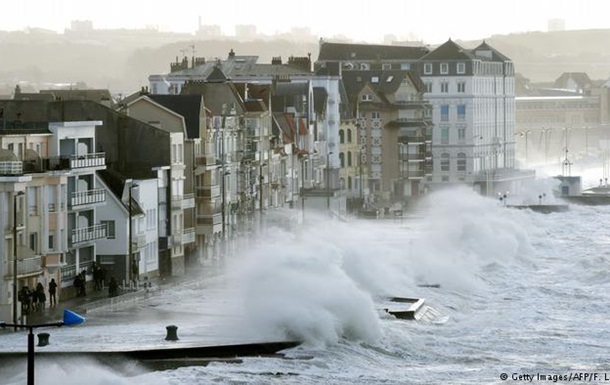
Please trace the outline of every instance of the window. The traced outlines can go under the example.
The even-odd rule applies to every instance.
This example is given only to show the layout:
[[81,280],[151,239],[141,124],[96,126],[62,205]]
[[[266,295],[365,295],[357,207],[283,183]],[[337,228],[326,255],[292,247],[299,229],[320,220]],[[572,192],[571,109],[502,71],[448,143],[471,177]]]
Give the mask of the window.
[[457,105],[457,120],[460,121],[465,121],[466,119],[466,106],[464,105]]
[[347,143],[352,143],[352,131],[351,129],[347,129]]
[[339,155],[340,164],[340,168],[344,168],[345,166],[345,156],[343,152],[342,151]]
[[53,250],[55,248],[54,243],[54,235],[49,235],[48,238],[48,250]]
[[424,63],[424,74],[427,75],[431,75],[433,71],[433,68],[432,63]]
[[449,142],[449,128],[447,127],[442,127],[441,130],[441,144],[448,144]]
[[461,81],[457,83],[457,92],[460,93],[465,93],[465,82]]
[[466,134],[465,136],[466,129],[464,128],[458,128],[458,138],[460,141],[464,141]]
[[371,94],[364,94],[361,96],[361,100],[364,101],[372,101],[373,99]]
[[441,156],[441,163],[440,161],[441,167],[441,171],[450,171],[450,155],[447,153],[443,153]]
[[466,171],[466,154],[464,153],[458,153],[457,156],[457,171],[462,171],[462,172]]
[[464,62],[461,62],[457,63],[457,74],[465,74],[465,64]]
[[447,63],[441,63],[440,68],[440,73],[443,74],[448,74],[449,72],[449,64]]
[[370,70],[370,67],[368,63],[361,63],[360,65],[360,69],[363,70]]
[[100,221],[100,223],[106,226],[107,234],[107,238],[110,239],[115,239],[115,222],[114,220],[111,220],[107,221]]
[[372,119],[380,119],[381,117],[380,112],[372,112],[371,115]]
[[383,63],[382,65],[382,69],[385,70],[391,70],[392,67],[390,63]]
[[449,121],[449,105],[441,105],[441,121]]
[[[391,75],[387,77],[386,82],[392,82],[393,78],[393,75]],[[406,81],[406,78],[405,79]]]
[[38,233],[32,233],[30,234],[29,245],[30,249],[37,253],[38,249]]
[[441,93],[448,93],[449,87],[449,86],[448,82],[441,82]]
[[379,78],[378,76],[374,76],[371,78],[371,82],[374,83],[379,83]]
[[345,140],[345,133],[343,129],[339,130],[339,138],[340,144],[344,144]]
[[432,92],[432,82],[426,82],[425,85],[425,92],[430,93]]
[[347,166],[350,167],[352,166],[352,154],[353,153],[349,152],[347,154]]

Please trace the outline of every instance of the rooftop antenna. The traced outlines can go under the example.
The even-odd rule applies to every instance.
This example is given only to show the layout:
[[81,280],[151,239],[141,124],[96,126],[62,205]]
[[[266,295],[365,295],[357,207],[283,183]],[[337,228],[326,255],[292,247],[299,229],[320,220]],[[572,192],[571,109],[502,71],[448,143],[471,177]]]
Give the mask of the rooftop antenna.
[[195,45],[191,45],[190,48],[191,48],[192,56],[192,68],[195,68],[195,51],[196,53]]

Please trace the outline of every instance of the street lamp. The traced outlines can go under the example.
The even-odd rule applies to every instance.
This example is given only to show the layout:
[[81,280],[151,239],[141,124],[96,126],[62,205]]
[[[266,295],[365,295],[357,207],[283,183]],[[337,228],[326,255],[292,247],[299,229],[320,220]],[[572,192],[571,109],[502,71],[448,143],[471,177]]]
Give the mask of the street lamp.
[[85,318],[65,308],[62,321],[41,324],[29,325],[18,325],[15,323],[11,324],[0,322],[0,327],[4,329],[7,326],[12,327],[10,326],[25,328],[29,330],[28,337],[27,366],[27,385],[34,385],[34,352],[35,354],[34,345],[34,338],[33,329],[43,327],[55,326],[59,327],[64,326],[68,326],[81,324],[85,322]]
[[264,200],[264,196],[263,198],[264,190],[264,182],[263,167],[267,165],[267,163],[262,161],[259,165],[259,208],[260,216],[259,220],[260,232],[262,232],[263,228],[263,220]]
[[332,152],[328,152],[327,155],[327,162],[326,166],[327,170],[326,174],[326,178],[327,198],[327,209],[330,214],[330,155],[334,153]]
[[305,165],[308,161],[308,155],[303,155],[303,157],[301,160],[301,191],[300,195],[301,195],[302,211],[302,215],[303,225],[305,222],[305,199],[304,192],[305,186],[304,188],[305,176]]
[[[18,274],[17,267],[17,238],[18,234],[17,211],[17,202],[19,197],[24,195],[24,191],[19,191],[14,195],[13,210],[13,226],[14,224],[13,233],[13,324],[17,325],[18,295],[18,285],[17,278]],[[18,328],[15,326],[15,332]]]

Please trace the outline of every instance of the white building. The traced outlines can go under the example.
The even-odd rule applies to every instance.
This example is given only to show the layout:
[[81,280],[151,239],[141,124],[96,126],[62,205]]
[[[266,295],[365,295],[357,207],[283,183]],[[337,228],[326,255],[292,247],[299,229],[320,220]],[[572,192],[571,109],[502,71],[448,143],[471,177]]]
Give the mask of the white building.
[[108,199],[105,209],[97,215],[101,222],[107,227],[108,237],[97,242],[97,251],[98,261],[107,273],[107,279],[114,277],[120,282],[127,282],[131,280],[138,280],[145,277],[153,277],[159,274],[158,219],[158,199],[159,183],[158,179],[126,180],[122,179],[114,173],[104,172],[97,175],[98,183],[106,190]]
[[427,181],[427,186],[433,189],[457,183],[473,184],[478,191],[487,195],[493,195],[497,192],[518,189],[514,182],[524,176],[515,169],[515,142],[514,135],[515,119],[514,66],[511,60],[484,42],[472,50],[467,50],[450,40],[419,59],[419,68],[420,75],[426,86],[425,98],[433,105],[433,117],[434,129],[432,145],[434,163],[432,174]]

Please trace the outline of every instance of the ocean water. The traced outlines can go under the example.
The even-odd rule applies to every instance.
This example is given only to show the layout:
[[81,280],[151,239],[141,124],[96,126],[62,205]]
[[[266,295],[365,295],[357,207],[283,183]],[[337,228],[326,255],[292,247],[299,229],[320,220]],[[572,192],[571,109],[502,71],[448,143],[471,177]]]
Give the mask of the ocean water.
[[[285,358],[258,357],[244,358],[242,363],[221,363],[153,372],[128,362],[111,367],[84,359],[67,362],[38,359],[36,369],[37,385],[217,384],[439,384],[506,383],[500,375],[543,374],[598,373],[610,377],[610,232],[608,228],[610,207],[572,206],[569,212],[546,215],[506,208],[494,199],[481,197],[464,188],[432,194],[413,218],[394,221],[319,222],[294,234],[275,228],[265,240],[249,246],[232,259],[207,268],[207,277],[192,285],[165,291],[133,307],[91,313],[85,326],[51,330],[51,345],[42,349],[105,349],[112,347],[154,346],[162,344],[166,325],[177,324],[180,343],[197,343],[291,339],[305,341],[301,346],[285,351]],[[443,316],[436,322],[401,321],[380,311],[380,298],[387,296],[422,297]],[[25,384],[25,363],[8,367],[0,365],[1,384]],[[0,350],[25,350],[25,334],[0,335]],[[554,183],[546,181],[530,189],[535,195]],[[424,284],[439,284],[440,288],[420,287]]]

